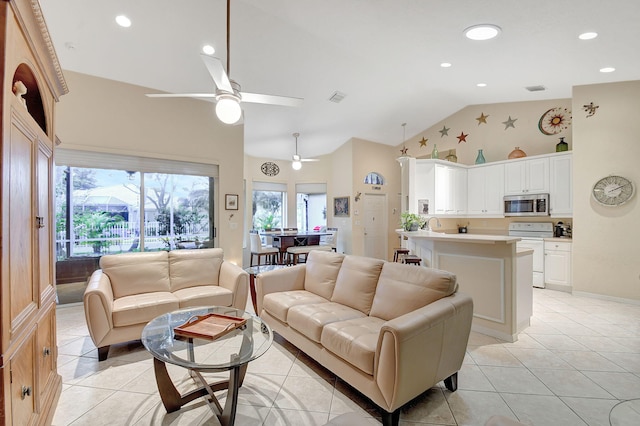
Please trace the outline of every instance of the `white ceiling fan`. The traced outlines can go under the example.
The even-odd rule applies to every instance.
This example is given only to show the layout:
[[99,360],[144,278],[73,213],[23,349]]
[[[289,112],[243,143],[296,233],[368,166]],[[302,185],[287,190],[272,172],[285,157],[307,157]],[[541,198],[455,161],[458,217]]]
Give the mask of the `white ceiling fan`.
[[308,162],[319,161],[319,159],[303,159],[298,153],[298,138],[301,134],[297,132],[292,134],[294,136],[295,140],[295,153],[292,157],[292,168],[295,170],[300,170],[302,166],[302,162]]
[[226,72],[221,59],[204,54],[200,54],[202,59],[213,80],[216,87],[215,93],[194,93],[172,94],[165,93],[153,94],[147,94],[148,97],[166,98],[179,97],[208,98],[213,98],[216,103],[216,115],[223,123],[230,124],[234,124],[238,122],[242,115],[242,110],[240,106],[240,102],[244,102],[297,107],[302,105],[303,99],[300,98],[241,92],[239,84],[233,80],[229,78],[230,68],[230,0],[227,0],[227,26],[226,39],[227,55]]

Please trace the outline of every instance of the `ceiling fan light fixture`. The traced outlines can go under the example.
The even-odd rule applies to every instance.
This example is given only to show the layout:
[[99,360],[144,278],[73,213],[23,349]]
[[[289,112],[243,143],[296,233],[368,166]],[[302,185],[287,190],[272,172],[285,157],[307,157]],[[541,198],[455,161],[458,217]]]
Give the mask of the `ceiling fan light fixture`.
[[463,34],[468,38],[472,40],[482,41],[491,39],[496,37],[501,33],[501,28],[496,25],[490,24],[481,24],[477,25],[474,25],[465,29]]
[[300,170],[302,168],[302,164],[301,161],[297,160],[294,160],[292,163],[292,169],[296,170]]
[[215,109],[216,115],[220,121],[226,124],[233,124],[237,123],[240,119],[242,114],[242,110],[239,103],[239,99],[232,95],[228,95],[220,95],[217,97],[217,101]]

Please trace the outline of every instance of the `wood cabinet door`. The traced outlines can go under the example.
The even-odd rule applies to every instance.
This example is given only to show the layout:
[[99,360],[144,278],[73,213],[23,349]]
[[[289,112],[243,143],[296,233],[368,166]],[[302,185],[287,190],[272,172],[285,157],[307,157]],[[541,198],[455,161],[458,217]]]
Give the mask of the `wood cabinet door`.
[[34,157],[34,147],[37,142],[37,133],[30,129],[25,121],[14,112],[11,117],[10,139],[6,141],[9,152],[5,152],[3,177],[8,194],[8,201],[5,207],[8,213],[5,217],[5,224],[3,240],[8,260],[6,275],[4,275],[9,287],[8,295],[10,300],[3,300],[3,307],[9,311],[11,336],[18,335],[29,323],[37,312],[38,302],[35,275],[34,259],[38,254],[35,247],[36,216],[34,210],[33,182],[35,174],[33,169]]
[[39,142],[38,147],[36,162],[37,204],[36,208],[37,212],[36,220],[37,234],[38,276],[40,307],[48,299],[53,299],[55,291],[54,282],[54,260],[53,251],[55,235],[54,233],[55,227],[52,216],[49,212],[53,212],[53,198],[51,195],[52,188],[51,184],[53,177],[52,151],[45,143]]
[[31,424],[34,420],[36,408],[34,357],[34,343],[35,333],[32,333],[11,358],[10,362],[11,392],[11,424],[16,425],[26,425]]
[[43,399],[44,393],[51,390],[50,382],[54,379],[56,371],[57,361],[56,363],[57,349],[55,339],[56,334],[55,315],[55,306],[53,306],[43,318],[38,322],[37,331],[37,344],[35,354],[37,358],[38,366],[38,375],[37,375],[40,393],[39,397]]

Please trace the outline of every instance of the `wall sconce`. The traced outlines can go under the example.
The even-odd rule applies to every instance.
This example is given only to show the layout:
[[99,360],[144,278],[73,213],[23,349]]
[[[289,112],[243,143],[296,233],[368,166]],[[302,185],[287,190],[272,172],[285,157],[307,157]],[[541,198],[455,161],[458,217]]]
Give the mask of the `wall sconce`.
[[361,192],[357,192],[354,198],[355,202],[358,202],[360,200],[361,196]]

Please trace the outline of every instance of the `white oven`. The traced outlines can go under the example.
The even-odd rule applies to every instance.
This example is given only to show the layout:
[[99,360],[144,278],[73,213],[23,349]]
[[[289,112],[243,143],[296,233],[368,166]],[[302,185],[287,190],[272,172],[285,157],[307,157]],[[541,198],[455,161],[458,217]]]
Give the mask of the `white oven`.
[[553,236],[553,223],[549,222],[530,223],[526,222],[514,222],[509,225],[509,236],[518,236],[523,239],[517,243],[517,248],[522,248],[533,249],[533,287],[545,288],[544,279],[544,238],[548,238]]

